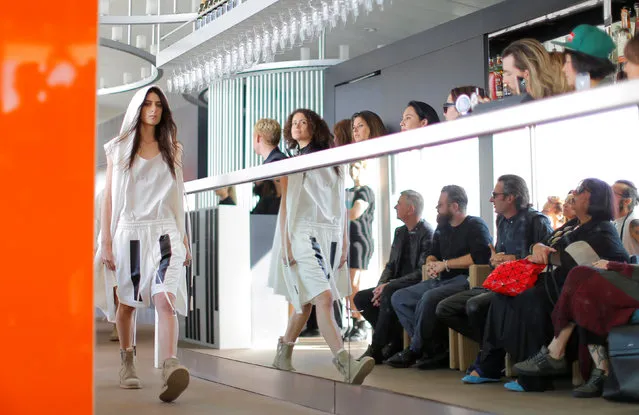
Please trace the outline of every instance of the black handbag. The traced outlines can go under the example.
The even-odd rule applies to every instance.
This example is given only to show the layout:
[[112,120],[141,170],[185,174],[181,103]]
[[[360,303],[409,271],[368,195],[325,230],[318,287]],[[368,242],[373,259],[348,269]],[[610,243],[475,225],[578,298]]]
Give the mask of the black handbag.
[[609,334],[608,338],[609,352],[609,369],[608,377],[604,385],[603,397],[608,400],[631,402],[639,402],[639,325],[626,325],[613,328]]

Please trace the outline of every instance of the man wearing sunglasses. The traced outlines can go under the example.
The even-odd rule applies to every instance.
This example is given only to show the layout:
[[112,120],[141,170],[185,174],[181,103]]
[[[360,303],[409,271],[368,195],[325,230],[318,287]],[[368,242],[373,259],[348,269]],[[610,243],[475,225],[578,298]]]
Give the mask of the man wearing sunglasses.
[[[514,175],[504,175],[499,177],[490,198],[497,216],[497,244],[491,249],[490,266],[495,267],[509,261],[525,258],[529,253],[529,248],[538,242],[545,241],[552,232],[549,219],[545,216],[531,207],[529,200],[529,193],[526,183],[521,177]],[[494,293],[481,287],[475,287],[451,296],[440,302],[436,311],[437,318],[448,327],[481,344],[483,337],[483,331],[489,306]],[[477,383],[481,383],[481,377],[477,377]]]

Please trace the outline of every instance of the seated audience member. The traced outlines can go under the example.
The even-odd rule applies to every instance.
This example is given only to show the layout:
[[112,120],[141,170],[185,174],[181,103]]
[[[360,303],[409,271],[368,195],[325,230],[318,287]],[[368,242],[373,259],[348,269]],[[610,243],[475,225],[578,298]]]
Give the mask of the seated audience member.
[[357,308],[374,329],[372,343],[362,357],[367,356],[373,357],[378,364],[401,348],[402,337],[402,331],[391,305],[391,296],[399,289],[416,284],[422,279],[422,267],[431,252],[433,232],[431,226],[421,218],[424,203],[421,194],[411,190],[407,190],[402,192],[395,208],[398,217],[405,225],[396,229],[391,248],[390,257],[375,288],[359,291],[354,298],[354,302]]
[[278,215],[281,196],[278,192],[278,190],[273,180],[264,180],[262,181],[255,181],[253,189],[253,195],[260,197],[254,209],[250,212],[251,214],[272,215]]
[[568,42],[552,42],[565,48],[565,63],[563,69],[566,78],[570,86],[575,87],[577,74],[582,73],[588,73],[590,76],[590,87],[595,87],[603,83],[611,83],[613,79],[605,79],[615,71],[615,65],[610,61],[609,56],[615,46],[611,37],[601,30],[594,26],[583,24],[576,27],[572,32],[572,36]]
[[351,294],[346,297],[348,307],[351,311],[353,325],[344,335],[344,340],[355,341],[361,341],[366,339],[367,335],[364,319],[353,302],[354,296],[359,292],[361,279],[367,270],[374,250],[373,223],[375,208],[375,193],[368,185],[367,164],[366,160],[350,164],[349,172],[355,186],[347,191],[350,195],[348,203],[349,233],[349,253],[348,260],[351,288]]
[[215,194],[219,197],[218,205],[236,205],[236,194],[235,189],[232,185],[227,187],[219,188],[215,190]]
[[446,121],[451,121],[457,119],[460,115],[455,106],[457,99],[462,95],[468,95],[469,97],[474,93],[476,93],[479,89],[479,94],[481,97],[485,97],[485,92],[483,88],[479,88],[474,86],[460,86],[452,89],[447,97],[446,101],[443,105],[443,113]]
[[334,143],[336,147],[337,147],[353,143],[351,132],[351,119],[345,119],[340,121],[335,124],[333,129],[334,139]]
[[387,131],[381,119],[376,113],[369,111],[362,111],[354,114],[351,119],[352,123],[352,137],[354,142],[358,142],[387,135]]
[[625,46],[625,56],[627,61],[624,65],[624,71],[626,75],[629,80],[639,79],[639,36],[635,35]]
[[[494,210],[497,216],[497,241],[490,260],[491,267],[496,267],[502,263],[527,257],[529,248],[536,243],[545,241],[552,232],[548,218],[532,208],[530,203],[529,193],[526,183],[521,177],[514,175],[504,175],[498,178],[490,199],[494,206]],[[448,327],[481,344],[483,337],[483,331],[490,302],[494,293],[482,287],[475,287],[469,290],[461,292],[445,299],[439,303],[436,312],[437,318]]]
[[638,201],[638,194],[637,189],[632,182],[625,180],[618,180],[612,186],[615,208],[614,223],[616,228],[620,235],[623,245],[630,255],[639,255],[639,245],[633,237],[632,233],[629,228],[631,223],[639,217],[634,210]]
[[433,238],[432,251],[427,260],[428,279],[410,287],[399,290],[393,294],[391,301],[396,314],[404,328],[411,338],[410,346],[384,362],[394,367],[403,368],[413,365],[423,370],[436,367],[448,359],[446,328],[437,323],[435,313],[438,303],[449,296],[468,289],[468,268],[474,264],[487,264],[490,258],[491,237],[487,225],[481,218],[467,215],[466,211],[468,200],[465,190],[461,186],[450,185],[443,186],[437,207],[437,221],[438,225]]
[[629,226],[630,233],[635,243],[639,243],[639,219],[635,219],[630,222],[630,228]]
[[523,39],[512,42],[502,53],[503,71],[503,81],[513,93],[512,97],[479,105],[474,108],[474,114],[505,108],[534,100],[550,97],[567,92],[566,85],[561,69],[555,60],[551,59],[550,55],[539,41],[532,39]]
[[[518,363],[514,367],[519,374],[530,376],[549,376],[564,374],[569,368],[566,352],[572,332],[577,328],[580,343],[586,345],[594,363],[594,367],[587,382],[573,390],[573,396],[580,398],[601,397],[609,369],[606,347],[607,336],[613,327],[628,324],[632,316],[639,307],[639,279],[633,276],[635,265],[600,260],[594,263],[594,267],[579,266],[572,269],[568,275],[564,287],[552,313],[552,320],[555,336],[547,347],[542,345],[541,350],[526,361]],[[602,274],[601,270],[614,271]]]
[[563,207],[564,203],[562,199],[558,196],[548,196],[547,200],[542,209],[542,214],[546,215],[550,219],[551,225],[553,229],[557,229],[565,224],[565,219],[563,215]]
[[[577,217],[560,228],[554,231],[545,243],[538,243],[533,246],[529,260],[538,264],[554,264],[552,271],[540,273],[535,286],[513,297],[497,294],[492,299],[487,318],[481,356],[470,376],[474,378],[482,378],[483,382],[500,381],[505,354],[509,353],[513,362],[519,362],[535,354],[551,340],[553,331],[551,317],[553,306],[558,300],[567,275],[577,264],[569,252],[577,246],[568,247],[575,242],[582,241],[588,244],[601,259],[622,262],[627,262],[629,258],[611,221],[613,216],[613,200],[611,187],[599,179],[589,178],[582,181],[574,192],[574,207]],[[543,391],[552,387],[552,379],[526,376],[520,376],[517,382],[510,382],[505,385],[507,389],[517,391]]]
[[568,222],[575,218],[576,216],[573,205],[574,203],[574,196],[570,190],[562,206],[562,210],[563,214],[564,222]]
[[410,101],[404,111],[402,116],[402,120],[400,123],[400,127],[401,131],[405,131],[423,127],[440,122],[440,120],[435,110],[429,105],[420,101]]
[[264,164],[281,160],[288,158],[279,148],[281,137],[281,129],[280,125],[276,120],[264,118],[257,121],[254,127],[253,138],[253,143],[254,151],[264,159]]

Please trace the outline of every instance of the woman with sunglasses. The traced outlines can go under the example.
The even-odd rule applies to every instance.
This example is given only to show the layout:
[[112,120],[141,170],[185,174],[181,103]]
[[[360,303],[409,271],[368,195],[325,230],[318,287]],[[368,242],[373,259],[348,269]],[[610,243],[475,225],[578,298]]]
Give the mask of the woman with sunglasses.
[[[553,328],[551,316],[569,271],[578,265],[569,252],[574,252],[575,245],[567,249],[573,242],[582,241],[588,244],[599,258],[619,262],[627,262],[629,258],[611,221],[613,214],[613,202],[612,191],[609,185],[598,179],[589,178],[584,180],[574,192],[574,207],[576,218],[554,231],[545,243],[538,243],[534,245],[528,258],[531,262],[539,264],[551,264],[545,272],[540,273],[535,286],[513,297],[497,294],[492,299],[484,332],[482,352],[470,376],[475,379],[474,383],[499,382],[506,353],[510,354],[512,361],[518,362],[536,354],[545,345],[549,343],[553,335]],[[552,387],[552,379],[548,377],[534,377],[521,375],[516,382],[509,382],[504,387],[513,391],[544,391]]]
[[480,98],[486,97],[484,89],[474,86],[460,86],[452,89],[449,94],[446,101],[443,105],[443,113],[446,121],[451,121],[457,119],[460,115],[455,106],[457,99],[462,95],[466,95],[470,97],[473,93],[479,92]]

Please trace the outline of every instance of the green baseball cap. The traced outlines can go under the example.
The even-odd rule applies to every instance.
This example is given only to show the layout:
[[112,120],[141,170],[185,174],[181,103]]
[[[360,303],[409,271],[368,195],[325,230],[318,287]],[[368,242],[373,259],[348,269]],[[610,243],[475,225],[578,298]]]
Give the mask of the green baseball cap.
[[561,42],[553,41],[552,43],[566,48],[570,50],[601,59],[609,59],[609,56],[615,47],[615,45],[611,37],[601,30],[594,26],[583,24],[576,27],[570,34],[568,38],[568,42]]

